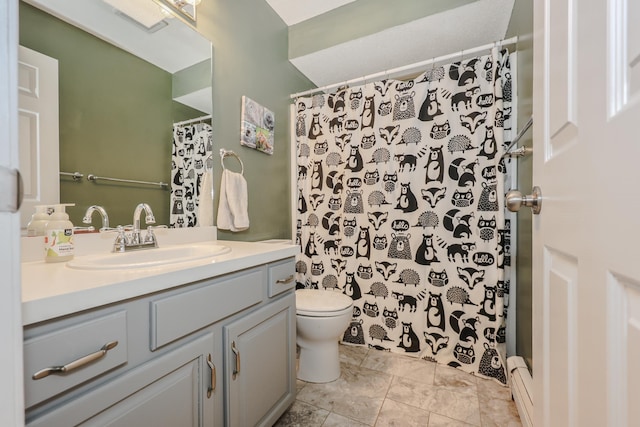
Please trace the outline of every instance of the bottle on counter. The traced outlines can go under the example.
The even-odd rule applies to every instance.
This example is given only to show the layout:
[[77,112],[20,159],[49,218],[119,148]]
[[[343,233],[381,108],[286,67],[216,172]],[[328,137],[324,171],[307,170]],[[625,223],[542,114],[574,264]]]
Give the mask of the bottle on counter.
[[45,236],[44,240],[45,246],[45,262],[63,262],[71,260],[74,255],[74,236],[73,225],[65,211],[66,206],[74,206],[74,204],[59,204],[54,206],[54,211],[50,216],[45,228]]
[[35,205],[36,212],[32,216],[30,221],[27,226],[27,237],[38,236],[45,236],[45,231],[46,225],[50,219],[50,216],[48,210],[49,207],[46,205]]

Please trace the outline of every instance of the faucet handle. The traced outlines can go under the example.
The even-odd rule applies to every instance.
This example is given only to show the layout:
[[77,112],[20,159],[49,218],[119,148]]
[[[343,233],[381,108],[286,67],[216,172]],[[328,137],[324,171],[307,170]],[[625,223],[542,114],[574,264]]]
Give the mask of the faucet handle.
[[151,226],[147,226],[147,232],[144,239],[144,243],[152,243],[156,245],[157,247],[157,242],[156,237],[154,231],[154,229],[167,229],[168,227],[167,225],[163,225],[153,226],[149,225]]
[[102,232],[117,232],[118,234],[114,242],[113,247],[113,252],[124,252],[127,244],[128,244],[128,240],[125,232],[128,226],[119,225],[115,228],[107,228],[99,230]]

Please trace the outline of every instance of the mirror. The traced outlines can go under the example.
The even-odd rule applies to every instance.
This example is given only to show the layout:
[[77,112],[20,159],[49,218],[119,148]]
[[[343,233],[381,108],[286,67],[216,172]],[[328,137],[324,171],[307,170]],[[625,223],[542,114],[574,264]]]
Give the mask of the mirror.
[[[77,204],[67,212],[75,226],[82,226],[82,217],[87,207],[94,204],[105,206],[112,225],[131,224],[133,209],[137,203],[145,201],[153,208],[157,224],[169,224],[169,191],[158,186],[86,181],[89,174],[142,181],[171,183],[172,124],[211,114],[212,94],[211,90],[212,44],[180,19],[172,18],[153,0],[26,0],[20,2],[20,44],[58,60],[59,88],[59,156],[60,172],[81,172],[85,178],[76,181],[70,176],[60,175],[60,202]],[[120,5],[143,4],[153,13],[142,17]],[[99,218],[94,218],[93,226],[100,227]],[[29,207],[27,220],[34,211]]]

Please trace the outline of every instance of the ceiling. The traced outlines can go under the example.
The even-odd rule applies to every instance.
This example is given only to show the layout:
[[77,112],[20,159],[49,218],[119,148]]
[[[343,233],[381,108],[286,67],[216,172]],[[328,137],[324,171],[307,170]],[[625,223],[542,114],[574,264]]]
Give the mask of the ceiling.
[[[515,0],[478,0],[469,4],[417,19],[402,25],[394,26],[370,35],[345,42],[301,56],[289,59],[302,73],[318,87],[326,86],[408,65],[501,40],[505,38]],[[266,0],[287,25],[295,24],[351,2],[355,0]]]
[[268,4],[272,7],[288,26],[290,26],[314,17],[354,1],[356,0],[324,0],[320,1],[316,0],[266,0]]

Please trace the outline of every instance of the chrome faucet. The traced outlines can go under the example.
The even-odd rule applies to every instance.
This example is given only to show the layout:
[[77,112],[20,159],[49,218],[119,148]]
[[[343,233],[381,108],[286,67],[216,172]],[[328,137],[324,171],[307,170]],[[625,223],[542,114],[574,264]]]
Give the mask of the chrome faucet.
[[143,209],[146,215],[145,220],[146,224],[155,224],[155,218],[153,213],[150,207],[147,203],[141,203],[136,206],[134,211],[133,218],[133,227],[129,244],[132,245],[139,245],[145,243],[153,243],[155,246],[155,239],[152,241],[145,241],[148,239],[143,240],[141,237],[140,223],[140,219]]
[[93,213],[97,211],[100,215],[102,220],[102,225],[101,230],[105,230],[109,229],[109,220],[108,215],[105,209],[101,206],[95,205],[91,205],[86,211],[84,216],[82,220],[85,224],[92,224],[92,217]]
[[[156,228],[166,228],[166,226],[159,226],[155,227],[150,225],[155,223],[155,218],[150,206],[146,203],[140,203],[135,208],[133,216],[133,225],[122,226],[120,225],[115,228],[100,230],[103,231],[113,231],[118,233],[114,243],[113,252],[124,252],[132,250],[149,249],[158,247],[156,238],[153,229]],[[145,221],[147,225],[146,235],[143,240],[141,235],[140,220],[143,210],[145,213]],[[127,231],[132,231],[128,235]]]

